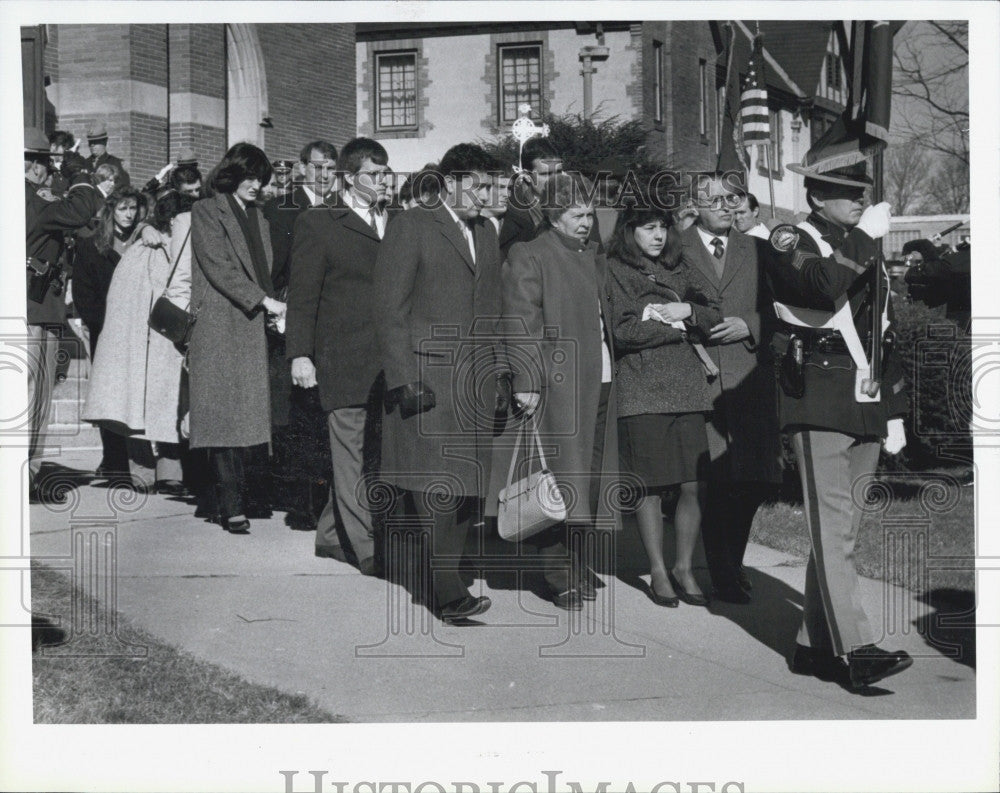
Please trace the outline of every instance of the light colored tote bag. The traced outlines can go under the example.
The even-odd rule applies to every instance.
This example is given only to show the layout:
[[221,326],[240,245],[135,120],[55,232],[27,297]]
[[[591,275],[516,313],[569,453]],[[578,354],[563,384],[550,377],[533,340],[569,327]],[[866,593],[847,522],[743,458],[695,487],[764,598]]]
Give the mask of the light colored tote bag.
[[[554,475],[548,469],[534,417],[530,417],[522,423],[519,429],[505,485],[499,494],[498,525],[499,534],[504,540],[518,542],[534,535],[566,518],[565,504]],[[529,453],[528,475],[516,481],[512,481],[523,438],[527,431],[529,422],[542,469],[532,473]]]

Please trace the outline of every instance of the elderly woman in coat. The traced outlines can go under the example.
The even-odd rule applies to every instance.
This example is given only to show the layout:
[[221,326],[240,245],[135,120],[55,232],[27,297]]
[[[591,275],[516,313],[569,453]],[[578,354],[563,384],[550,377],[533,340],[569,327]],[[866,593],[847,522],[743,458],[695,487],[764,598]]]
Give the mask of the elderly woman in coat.
[[[617,474],[617,443],[606,260],[589,237],[594,222],[593,191],[581,176],[565,174],[548,179],[540,200],[548,225],[533,241],[512,245],[502,275],[504,326],[510,334],[507,340],[515,403],[524,416],[536,421],[549,466],[566,498],[567,520],[529,538],[546,562],[544,576],[554,605],[567,610],[581,610],[583,599],[596,599],[593,575],[577,552],[571,558],[566,545],[585,538],[581,531],[598,525],[615,528],[617,516],[610,511],[609,489]],[[494,464],[494,468],[506,473],[510,459],[509,453],[503,465]]]
[[172,495],[184,495],[180,462],[183,353],[169,340],[149,328],[148,319],[153,302],[172,286],[176,276],[190,270],[190,198],[171,191],[156,201],[150,224],[141,230],[142,240],[134,242],[125,252],[115,270],[109,287],[100,347],[96,348],[83,419],[126,436],[130,473],[138,483]]
[[192,276],[193,305],[197,315],[189,348],[190,386],[190,444],[192,449],[206,448],[218,498],[219,520],[229,533],[242,534],[249,532],[248,494],[253,489],[244,469],[252,448],[271,442],[271,426],[266,323],[284,324],[285,304],[276,298],[271,276],[272,256],[268,225],[256,202],[273,171],[265,153],[251,144],[239,143],[230,148],[212,176],[213,196],[194,204],[192,230],[194,265]]
[[[705,350],[691,345],[706,339],[709,332],[722,318],[717,306],[709,305],[702,275],[680,263],[680,243],[669,212],[645,202],[631,206],[620,216],[609,244],[610,291],[617,365],[619,451],[622,469],[634,478],[639,497],[635,512],[639,531],[651,568],[650,597],[658,606],[677,607],[680,598],[693,605],[707,605],[707,601],[692,573],[692,559],[701,528],[701,511],[709,465],[709,454],[705,415],[712,408],[707,376],[715,370]],[[677,495],[675,511],[676,551],[674,567],[668,571],[664,560],[661,497],[672,492]]]

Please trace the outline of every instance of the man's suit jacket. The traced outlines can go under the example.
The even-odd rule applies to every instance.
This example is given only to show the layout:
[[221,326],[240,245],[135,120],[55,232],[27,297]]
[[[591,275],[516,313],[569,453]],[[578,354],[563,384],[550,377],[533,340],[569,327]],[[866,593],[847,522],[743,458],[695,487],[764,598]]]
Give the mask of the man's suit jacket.
[[103,164],[109,164],[114,165],[119,169],[120,174],[116,181],[116,189],[130,185],[130,175],[124,167],[122,160],[105,152],[102,156],[96,157],[92,153],[87,159],[88,168],[92,174],[97,167]]
[[326,411],[344,407],[364,405],[380,367],[375,351],[375,333],[372,321],[374,303],[373,282],[376,259],[381,243],[376,233],[349,207],[342,203],[326,208],[316,208],[300,213],[295,224],[290,263],[286,335],[286,355],[289,360],[307,355],[316,365],[321,404]]
[[706,342],[706,348],[721,372],[711,383],[713,416],[708,431],[714,476],[735,481],[778,481],[780,477],[780,449],[777,424],[776,387],[768,344],[773,325],[760,286],[757,240],[741,233],[733,227],[728,234],[722,276],[717,275],[714,259],[702,241],[696,224],[681,232],[683,262],[700,273],[708,291],[707,297],[718,304],[723,317],[740,317],[745,321],[751,334],[748,339],[725,344]]
[[458,496],[474,496],[484,492],[488,480],[496,391],[495,377],[500,353],[496,331],[501,309],[500,260],[497,237],[492,223],[480,218],[473,224],[477,259],[473,262],[465,237],[445,206],[429,209],[418,207],[404,212],[391,222],[378,253],[375,272],[375,298],[372,308],[381,366],[384,370],[387,391],[419,380],[436,393],[436,408],[404,419],[399,408],[388,407],[384,418],[382,469],[387,480],[402,488],[424,492],[436,480]]
[[[296,221],[303,212],[312,207],[309,197],[300,185],[296,185],[291,192],[273,198],[265,203],[262,208],[264,216],[268,221],[270,228],[274,266],[272,272],[272,282],[279,293],[289,282],[289,274],[290,258],[293,245],[293,234]],[[328,196],[320,206],[333,206],[336,202],[335,198]]]

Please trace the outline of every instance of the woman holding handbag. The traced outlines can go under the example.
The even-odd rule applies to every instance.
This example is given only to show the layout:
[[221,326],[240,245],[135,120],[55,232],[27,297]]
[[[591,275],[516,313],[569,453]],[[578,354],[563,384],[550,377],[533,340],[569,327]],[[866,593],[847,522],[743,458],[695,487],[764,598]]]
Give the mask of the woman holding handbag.
[[262,469],[251,463],[258,449],[272,440],[266,327],[284,324],[285,304],[278,299],[271,279],[272,253],[268,224],[256,202],[272,176],[272,167],[264,151],[248,143],[239,143],[230,148],[211,176],[212,196],[195,203],[192,221],[194,310],[197,315],[189,347],[190,401],[190,441],[192,449],[206,448],[217,495],[220,524],[232,534],[248,534],[251,497],[264,489]]
[[171,191],[156,201],[149,224],[138,231],[144,242],[135,241],[127,250],[117,266],[108,291],[106,317],[92,369],[83,418],[126,437],[130,474],[135,483],[172,495],[184,495],[180,457],[181,382],[183,354],[174,343],[149,328],[149,317],[152,306],[168,287],[189,250],[188,221],[192,199]]
[[[595,528],[617,528],[617,519],[607,494],[617,479],[617,447],[611,342],[607,296],[607,265],[595,242],[588,241],[594,221],[591,186],[579,175],[561,174],[547,180],[540,200],[546,226],[533,241],[513,244],[502,272],[503,316],[515,403],[520,413],[535,422],[547,462],[565,499],[566,519],[535,534],[528,540],[546,561],[544,576],[553,604],[564,610],[580,610],[584,600],[596,600],[595,577],[582,550],[595,548],[589,533]],[[509,456],[494,466],[493,493],[503,486],[496,479],[508,471]],[[531,458],[536,456],[533,427],[525,427],[523,443]]]
[[[717,369],[697,342],[722,318],[720,312],[704,297],[699,274],[680,264],[680,241],[672,225],[670,214],[646,201],[627,207],[619,217],[609,244],[610,292],[619,397],[617,406],[620,465],[641,482],[638,505],[635,510],[640,535],[651,566],[650,598],[659,606],[676,607],[681,599],[695,606],[709,603],[692,575],[692,559],[701,526],[701,509],[709,459],[704,415],[712,408],[706,379]],[[672,491],[677,497],[674,521],[677,543],[674,567],[668,571],[664,562],[661,499]]]

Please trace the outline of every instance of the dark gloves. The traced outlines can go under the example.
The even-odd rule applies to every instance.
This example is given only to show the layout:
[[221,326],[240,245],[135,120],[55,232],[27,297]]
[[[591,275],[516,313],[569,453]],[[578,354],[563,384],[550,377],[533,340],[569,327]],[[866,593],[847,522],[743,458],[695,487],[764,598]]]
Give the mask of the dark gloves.
[[385,400],[387,413],[392,413],[396,406],[399,406],[402,418],[406,419],[434,408],[436,404],[436,398],[434,392],[420,381],[416,381],[390,390],[386,393]]
[[507,372],[496,375],[496,391],[495,414],[500,415],[506,415],[511,408],[513,403],[512,380],[512,374]]

